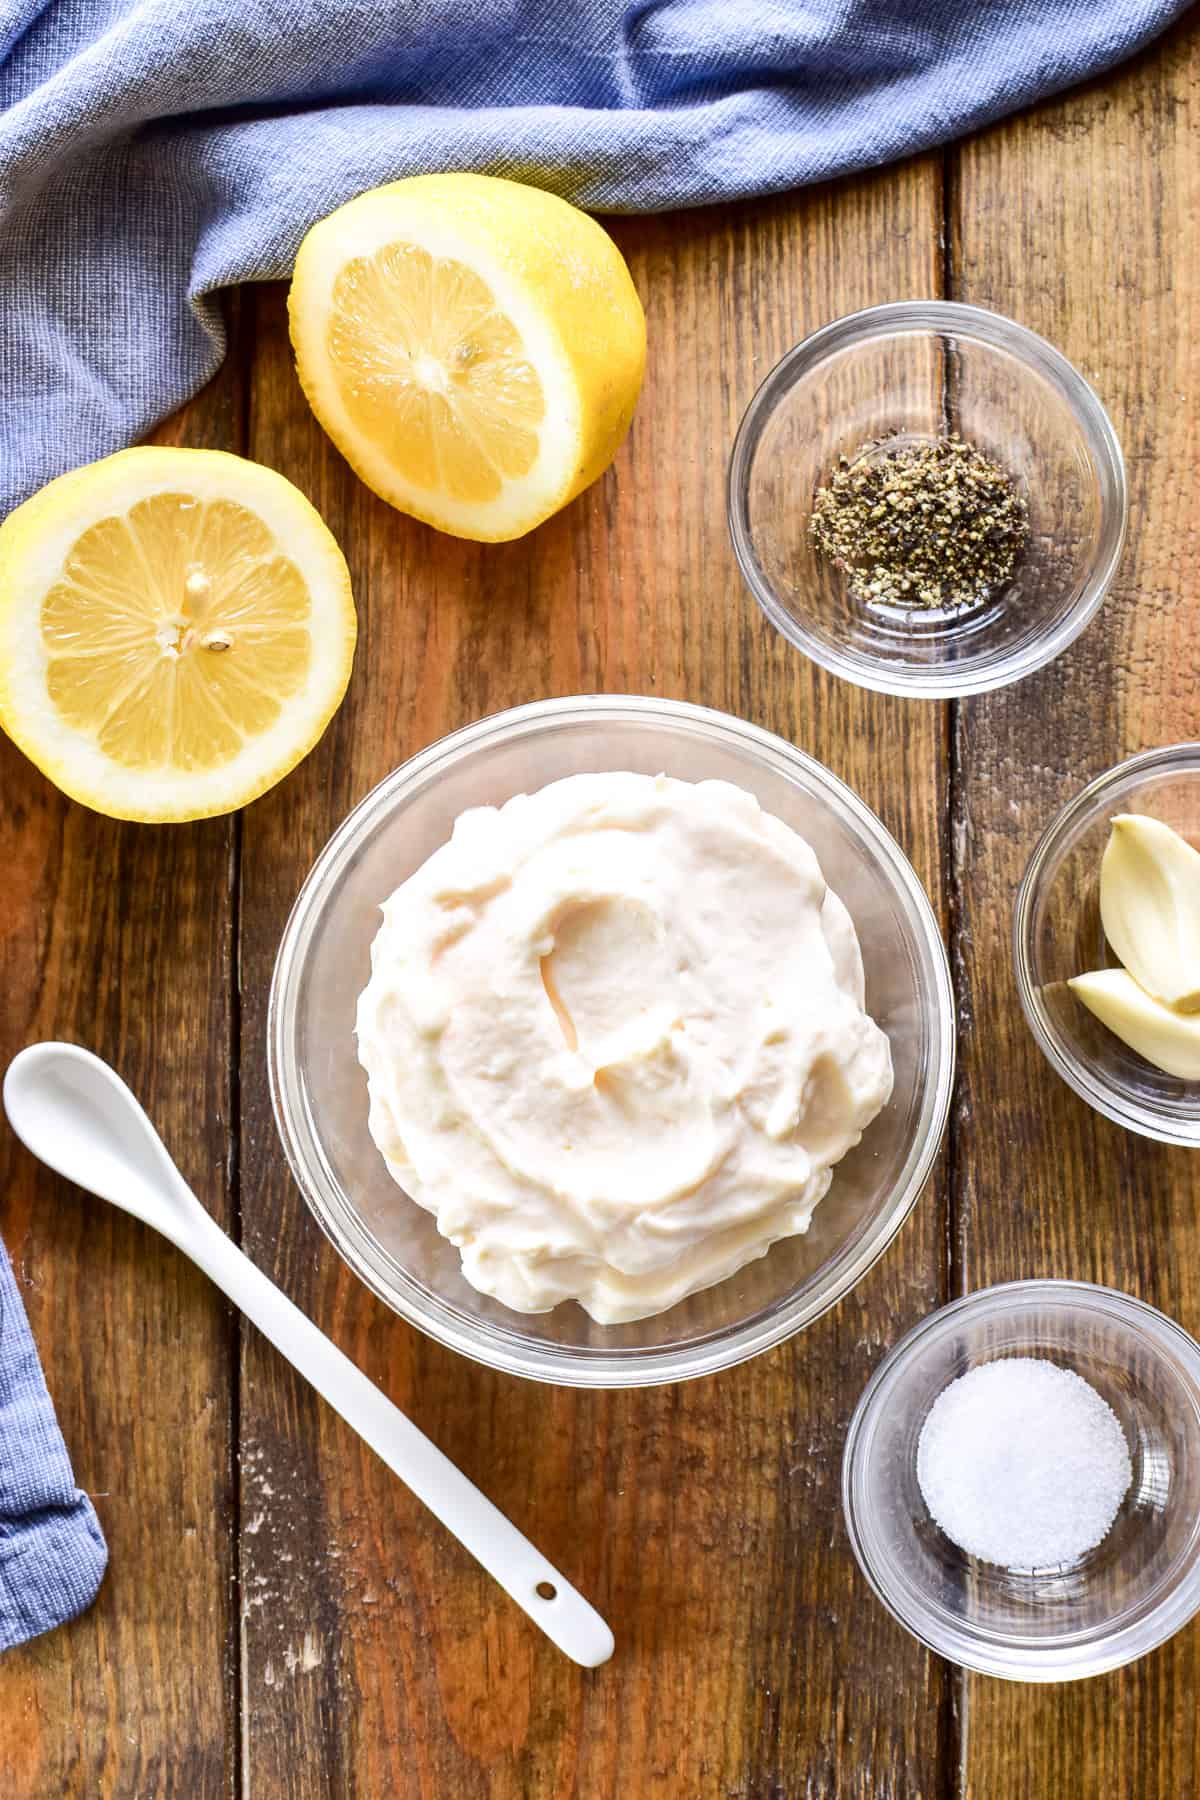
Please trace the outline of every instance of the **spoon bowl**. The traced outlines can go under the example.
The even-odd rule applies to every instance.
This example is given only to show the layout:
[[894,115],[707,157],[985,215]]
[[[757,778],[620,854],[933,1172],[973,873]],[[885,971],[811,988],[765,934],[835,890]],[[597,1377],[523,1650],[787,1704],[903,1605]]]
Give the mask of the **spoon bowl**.
[[60,1175],[135,1216],[175,1242],[189,1220],[197,1214],[209,1218],[187,1186],[139,1101],[112,1068],[84,1049],[69,1044],[41,1043],[22,1050],[9,1066],[3,1085],[4,1106],[14,1130],[31,1152]]

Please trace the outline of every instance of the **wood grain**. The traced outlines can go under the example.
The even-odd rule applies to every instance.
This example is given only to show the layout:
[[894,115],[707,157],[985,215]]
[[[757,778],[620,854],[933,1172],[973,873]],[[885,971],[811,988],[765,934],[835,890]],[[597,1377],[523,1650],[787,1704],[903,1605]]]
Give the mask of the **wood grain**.
[[[5,1122],[0,1125],[0,1233],[8,1247],[80,1486],[92,1493],[110,1546],[110,1566],[95,1606],[77,1621],[0,1659],[0,1792],[9,1800],[148,1796],[216,1800],[231,1793],[236,1739],[232,1450],[235,1327],[227,1308],[203,1276],[152,1232],[51,1175],[19,1146]],[[82,1043],[111,1061],[143,1100],[190,1181],[223,1224],[231,1220],[232,846],[232,819],[164,829],[112,822],[67,801],[0,735],[0,864],[6,872],[0,910],[0,1065],[30,1041],[59,1037]],[[241,431],[240,366],[235,354],[218,381],[158,435],[161,442],[237,449]]]
[[[1112,78],[985,134],[954,158],[954,295],[1014,315],[1055,342],[1095,384],[1123,441],[1131,484],[1130,541],[1117,585],[1098,618],[1068,654],[1036,677],[958,712],[954,844],[964,1022],[957,1129],[956,1274],[962,1288],[1039,1273],[1103,1281],[1157,1304],[1193,1333],[1200,1331],[1200,1238],[1194,1198],[1195,1165],[1186,1151],[1162,1149],[1105,1122],[1075,1097],[1042,1060],[1020,1014],[1007,946],[1013,892],[1040,831],[1087,779],[1140,748],[1200,735],[1200,670],[1193,648],[1197,440],[1200,174],[1200,34],[1190,22],[1152,53]],[[1200,1791],[1200,1741],[1194,1697],[1200,1678],[1200,1629],[1194,1623],[1168,1646],[1133,1668],[1083,1685],[1032,1690],[972,1679],[966,1697],[961,1791],[984,1800],[1003,1795],[1179,1797]]]
[[743,714],[810,748],[878,806],[937,895],[948,790],[941,714],[831,684],[776,639],[743,592],[726,540],[724,462],[743,406],[778,355],[822,320],[897,293],[936,293],[941,274],[939,161],[929,158],[874,178],[762,205],[615,225],[649,312],[651,367],[630,442],[605,480],[525,543],[487,549],[438,537],[378,504],[352,477],[310,419],[290,366],[279,291],[259,299],[250,452],[287,473],[322,508],[350,559],[365,627],[350,695],[329,737],[302,770],[245,817],[242,914],[245,1235],[248,1249],[604,1610],[617,1629],[618,1655],[604,1671],[585,1675],[558,1656],[389,1475],[252,1338],[243,1367],[244,1781],[251,1795],[597,1800],[606,1795],[912,1797],[937,1793],[945,1689],[940,1669],[873,1604],[852,1562],[840,1521],[839,1460],[845,1420],[885,1342],[943,1297],[943,1216],[930,1193],[890,1255],[850,1299],[796,1342],[732,1373],[679,1388],[606,1395],[544,1389],[477,1369],[414,1333],[362,1290],[323,1241],[283,1169],[266,1096],[264,1014],[273,956],[294,891],[337,820],[378,778],[426,742],[480,714],[542,695],[605,689],[680,695]]

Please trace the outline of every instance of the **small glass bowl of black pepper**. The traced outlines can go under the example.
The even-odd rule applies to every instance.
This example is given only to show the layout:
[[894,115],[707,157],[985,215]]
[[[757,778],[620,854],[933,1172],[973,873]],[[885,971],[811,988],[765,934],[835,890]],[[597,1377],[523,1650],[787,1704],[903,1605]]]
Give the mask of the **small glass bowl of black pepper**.
[[1091,621],[1116,573],[1126,531],[1127,501],[1122,452],[1102,403],[1078,371],[1051,345],[1014,321],[981,309],[952,302],[912,301],[880,306],[842,318],[816,332],[784,357],[754,395],[735,441],[729,473],[729,528],[744,579],[768,618],[792,644],[829,671],[874,691],[945,699],[985,691],[1022,678],[1062,652]]

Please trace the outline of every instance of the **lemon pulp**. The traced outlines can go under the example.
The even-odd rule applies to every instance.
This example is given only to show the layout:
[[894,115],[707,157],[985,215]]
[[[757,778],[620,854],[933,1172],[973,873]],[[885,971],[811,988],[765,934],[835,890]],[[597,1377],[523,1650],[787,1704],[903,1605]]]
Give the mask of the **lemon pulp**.
[[419,487],[439,489],[460,503],[483,503],[498,500],[505,480],[519,480],[532,469],[539,449],[538,429],[546,412],[542,382],[526,357],[520,335],[480,276],[452,258],[436,257],[417,244],[393,242],[371,256],[353,258],[334,281],[326,347],[340,397],[353,426],[373,442],[404,479]]
[[66,556],[63,575],[42,602],[40,626],[49,698],[65,723],[93,739],[104,755],[129,768],[208,769],[229,761],[279,718],[282,702],[304,685],[311,661],[310,598],[303,578],[255,514],[230,499],[204,503],[184,493],[158,493],[134,505],[125,516],[104,518],[82,532]]

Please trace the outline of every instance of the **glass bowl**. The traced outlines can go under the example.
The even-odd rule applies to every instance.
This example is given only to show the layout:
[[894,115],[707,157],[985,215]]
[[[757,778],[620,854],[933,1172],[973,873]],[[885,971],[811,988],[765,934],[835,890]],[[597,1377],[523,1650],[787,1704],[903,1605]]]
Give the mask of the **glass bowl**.
[[[728,488],[729,529],[744,578],[769,620],[796,648],[833,673],[867,688],[901,695],[943,698],[984,692],[1021,678],[1061,653],[1092,619],[1114,577],[1125,539],[1127,504],[1123,457],[1109,418],[1092,388],[1060,353],[1035,334],[1003,316],[955,302],[908,301],[875,307],[834,321],[791,350],[762,383],[745,414],[732,451]],[[814,497],[845,456],[852,460],[866,445],[893,445],[948,433],[958,436],[1007,467],[1029,505],[1030,538],[1011,580],[1001,591],[958,611],[863,603],[853,596],[843,575],[815,550],[808,532]]]
[[[891,1242],[927,1180],[943,1134],[954,1072],[954,1010],[947,962],[934,913],[907,860],[873,814],[833,775],[789,744],[736,718],[690,705],[651,698],[597,696],[539,702],[471,725],[423,751],[382,782],[336,831],[304,885],[282,938],[272,989],[269,1022],[270,1080],[278,1125],[294,1175],[314,1214],[352,1269],[396,1311],[443,1343],[494,1368],[562,1384],[602,1387],[634,1386],[697,1376],[738,1362],[796,1333],[843,1296]],[[806,1236],[785,1240],[736,1275],[653,1318],[621,1326],[599,1326],[573,1301],[540,1316],[515,1313],[466,1283],[455,1247],[439,1235],[434,1219],[395,1186],[368,1132],[367,1080],[357,1060],[353,1023],[383,899],[445,841],[458,814],[576,773],[623,769],[737,783],[812,842],[829,882],[849,908],[862,940],[869,1009],[891,1040],[896,1073],[892,1100],[841,1164]]]
[[1065,984],[1072,975],[1120,964],[1107,945],[1099,915],[1099,872],[1112,817],[1121,812],[1145,813],[1170,825],[1200,849],[1200,743],[1190,742],[1141,753],[1091,782],[1051,823],[1035,849],[1019,889],[1014,913],[1014,959],[1020,1001],[1036,1040],[1054,1067],[1086,1102],[1116,1123],[1164,1143],[1200,1146],[1200,1085],[1160,1072],[1100,1023]]
[[[1083,1283],[1036,1279],[993,1287],[962,1298],[925,1319],[896,1346],[873,1375],[850,1422],[843,1464],[843,1505],[855,1555],[877,1596],[904,1627],[937,1653],[980,1673],[1033,1682],[1069,1680],[1117,1668],[1161,1644],[1200,1610],[1200,1347],[1173,1321],[1131,1296]],[[1042,1357],[1076,1370],[1111,1405],[1124,1431],[1132,1463],[1133,1481],[1109,1533],[1099,1545],[1075,1562],[1030,1573],[1011,1572],[964,1554],[940,1531],[925,1506],[916,1475],[917,1444],[931,1405],[947,1384],[980,1363],[1011,1355]]]

